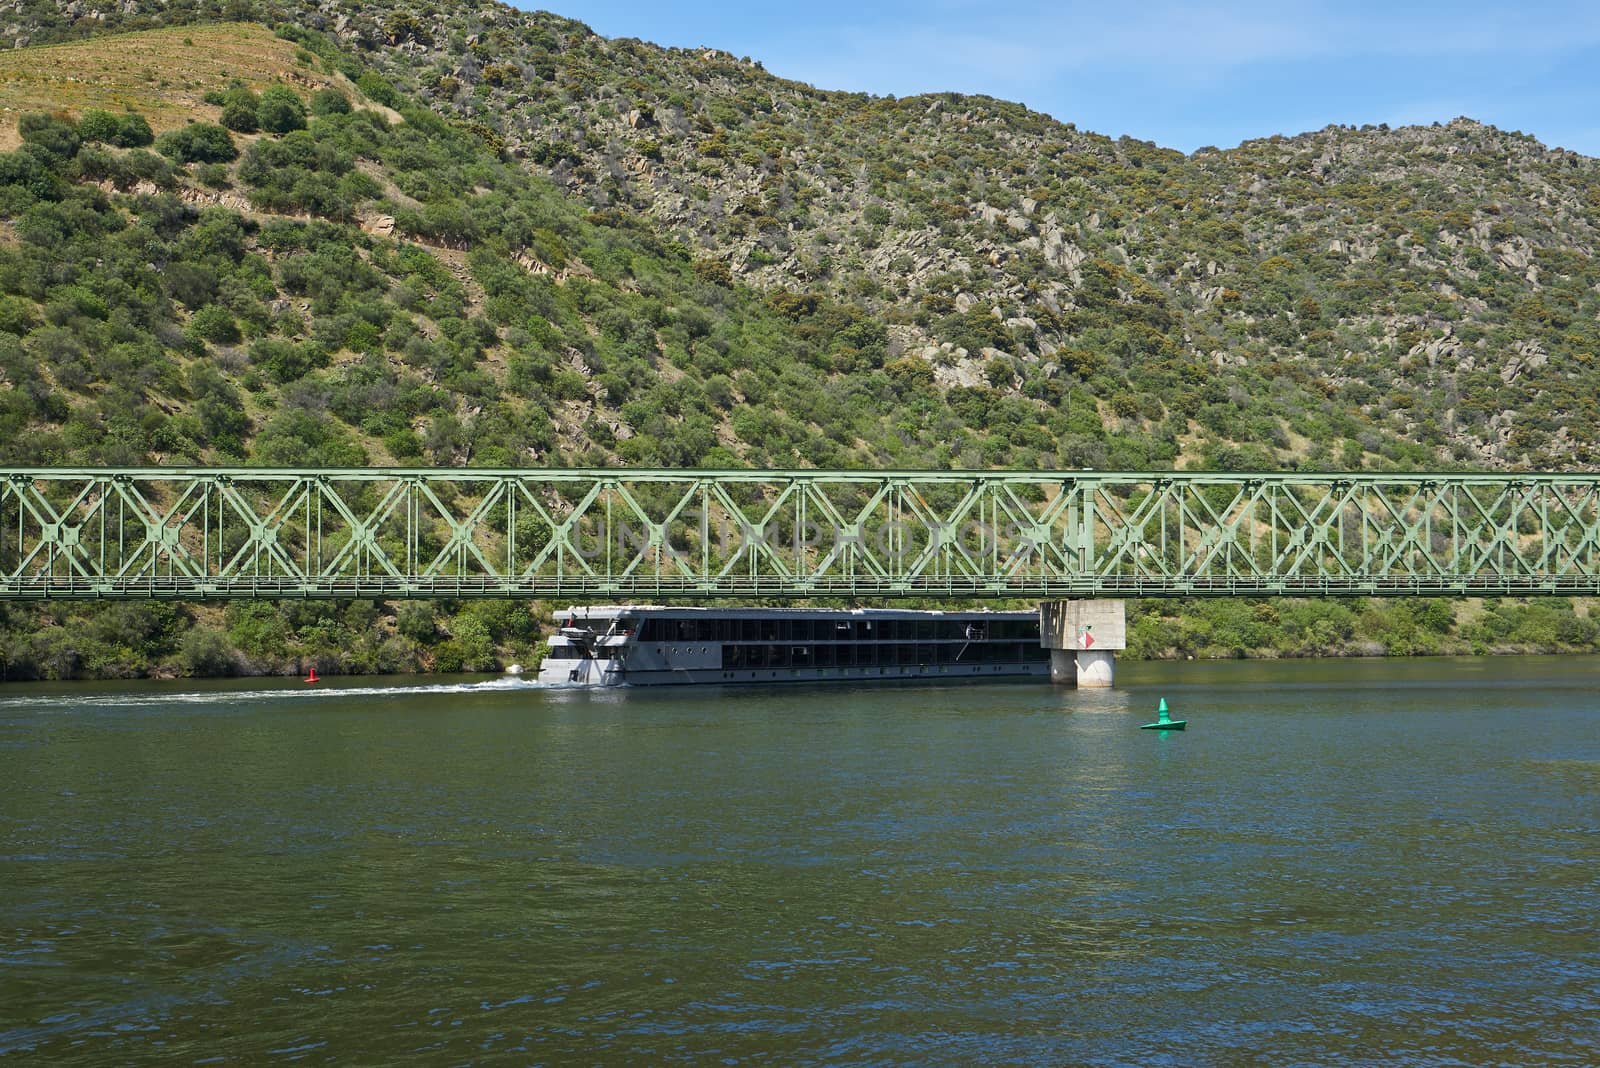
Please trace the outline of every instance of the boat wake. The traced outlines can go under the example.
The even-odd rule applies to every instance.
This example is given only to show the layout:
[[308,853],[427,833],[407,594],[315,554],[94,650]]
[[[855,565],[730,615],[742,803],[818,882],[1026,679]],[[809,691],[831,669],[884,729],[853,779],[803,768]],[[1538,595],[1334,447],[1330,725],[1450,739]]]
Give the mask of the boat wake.
[[33,711],[69,711],[75,709],[113,707],[123,708],[184,705],[234,705],[246,703],[294,700],[317,701],[403,696],[446,695],[553,689],[536,681],[519,677],[507,677],[468,683],[449,683],[384,686],[277,685],[259,689],[216,689],[151,693],[14,695],[0,696],[0,709],[25,709]]

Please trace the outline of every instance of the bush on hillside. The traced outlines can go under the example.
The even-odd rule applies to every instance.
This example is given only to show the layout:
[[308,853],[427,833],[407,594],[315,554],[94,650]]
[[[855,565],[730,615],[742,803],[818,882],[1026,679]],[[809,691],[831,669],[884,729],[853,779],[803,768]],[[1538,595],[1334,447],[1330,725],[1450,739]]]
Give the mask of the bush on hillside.
[[239,153],[228,130],[221,125],[201,122],[189,125],[162,135],[154,144],[158,152],[177,163],[209,163],[230,162],[237,158]]
[[76,126],[68,120],[58,116],[30,113],[20,118],[18,128],[25,147],[36,151],[42,155],[46,163],[53,164],[69,160],[75,156],[82,140]]
[[261,95],[256,107],[256,118],[261,130],[268,133],[283,134],[306,127],[306,107],[298,95],[286,86],[276,85],[265,90]]
[[137,112],[115,113],[101,109],[92,109],[85,112],[78,122],[77,129],[82,141],[127,148],[147,146],[153,142],[153,133],[147,120]]
[[331,115],[351,113],[352,109],[349,99],[342,91],[331,87],[326,87],[313,94],[310,107],[311,112],[314,116],[323,117]]

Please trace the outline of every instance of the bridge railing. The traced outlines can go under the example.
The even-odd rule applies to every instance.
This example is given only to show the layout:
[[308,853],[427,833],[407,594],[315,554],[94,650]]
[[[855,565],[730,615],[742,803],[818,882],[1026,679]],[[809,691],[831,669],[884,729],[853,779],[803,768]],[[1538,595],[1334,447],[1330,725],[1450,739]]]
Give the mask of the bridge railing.
[[1341,595],[1600,593],[1600,476],[1553,474],[1224,474],[1220,473],[525,470],[441,469],[292,470],[251,468],[33,469],[0,470],[0,599],[304,597],[541,597],[576,600],[929,596],[969,598],[1088,596]]

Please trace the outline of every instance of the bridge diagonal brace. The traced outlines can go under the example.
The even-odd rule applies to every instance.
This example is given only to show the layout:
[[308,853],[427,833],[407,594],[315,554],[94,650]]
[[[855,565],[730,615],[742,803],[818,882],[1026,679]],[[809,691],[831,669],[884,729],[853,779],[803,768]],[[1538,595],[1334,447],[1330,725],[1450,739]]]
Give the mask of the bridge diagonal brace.
[[309,479],[296,477],[265,518],[259,516],[239,491],[237,484],[230,479],[219,484],[221,496],[245,524],[248,531],[246,541],[220,569],[220,577],[244,577],[246,567],[252,568],[252,575],[259,575],[263,557],[284,576],[304,580],[309,576],[288,554],[278,541],[278,531],[297,504],[304,501],[308,493]]
[[450,528],[450,536],[432,560],[422,568],[421,577],[439,577],[445,574],[445,568],[453,556],[459,569],[469,555],[481,565],[483,574],[496,579],[503,578],[500,571],[486,556],[476,542],[474,536],[479,530],[486,516],[500,500],[505,491],[505,483],[497,479],[470,510],[466,518],[458,520],[426,481],[419,484],[416,492],[431,505]]
[[544,546],[521,572],[520,580],[530,584],[536,581],[539,571],[547,564],[555,562],[558,581],[566,581],[566,567],[570,562],[587,579],[599,579],[600,573],[590,562],[591,555],[583,552],[580,543],[574,540],[579,524],[602,495],[603,486],[599,480],[592,481],[583,495],[562,520],[558,520],[553,511],[546,508],[533,492],[526,479],[518,480],[518,488],[523,498],[550,527],[550,535]]
[[[321,567],[329,575],[340,575],[349,564],[357,577],[371,573],[371,564],[376,563],[382,572],[395,579],[405,581],[407,574],[377,542],[377,533],[417,487],[416,480],[396,480],[387,490],[365,519],[360,518],[331,484],[324,479],[318,488],[322,499],[346,524],[346,541]],[[363,559],[369,565],[362,568]]]

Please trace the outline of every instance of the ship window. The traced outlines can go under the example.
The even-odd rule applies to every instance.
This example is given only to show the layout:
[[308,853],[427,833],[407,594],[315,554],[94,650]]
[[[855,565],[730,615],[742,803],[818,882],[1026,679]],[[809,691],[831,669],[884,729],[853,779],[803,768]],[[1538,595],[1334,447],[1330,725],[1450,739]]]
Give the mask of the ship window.
[[639,621],[637,632],[639,641],[643,641],[654,640],[655,621],[647,618]]
[[925,619],[917,621],[917,637],[919,641],[932,640],[935,636],[935,624],[933,620],[929,619]]
[[791,652],[792,658],[792,666],[797,667],[806,667],[811,665],[811,649],[807,646],[797,646],[792,648]]
[[820,644],[815,647],[815,665],[819,667],[833,667],[837,663],[836,654],[843,651],[830,644]]

